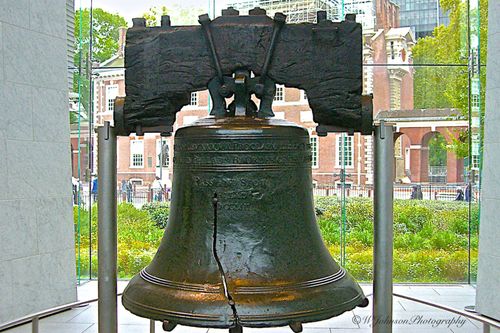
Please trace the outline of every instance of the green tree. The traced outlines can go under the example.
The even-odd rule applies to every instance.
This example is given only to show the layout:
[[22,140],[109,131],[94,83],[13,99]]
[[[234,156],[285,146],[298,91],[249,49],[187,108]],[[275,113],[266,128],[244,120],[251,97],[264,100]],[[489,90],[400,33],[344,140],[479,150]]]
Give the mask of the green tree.
[[146,26],[150,27],[153,26],[157,26],[160,24],[160,20],[162,15],[167,15],[169,11],[168,10],[166,6],[159,7],[155,6],[154,6],[150,8],[149,8],[147,12],[144,13],[142,17],[146,19]]
[[429,140],[428,144],[429,152],[429,166],[447,166],[447,143],[445,139],[441,134],[437,134]]
[[[74,32],[75,38],[75,51],[74,62],[76,69],[73,80],[73,88],[75,92],[79,91],[83,108],[89,111],[89,103],[90,83],[89,78],[91,73],[93,61],[102,62],[112,57],[118,51],[119,27],[125,27],[127,24],[124,18],[118,14],[109,13],[99,8],[94,8],[92,12],[92,56],[89,55],[90,45],[90,9],[77,10],[75,14],[75,28]],[[80,90],[78,85],[80,82]]]
[[[447,26],[441,25],[435,28],[432,36],[419,39],[412,51],[415,64],[455,64],[468,65],[468,25],[467,4],[466,0],[441,0],[440,4],[443,10],[449,12],[450,22]],[[469,88],[467,67],[436,66],[428,67],[415,67],[414,82],[414,100],[415,108],[456,108],[463,116],[468,117]],[[480,58],[483,65],[486,59],[487,41],[487,34],[488,0],[479,0],[480,6],[479,16],[474,12],[470,12],[470,23],[471,35],[480,35]],[[462,146],[468,144],[468,133],[458,135],[460,139],[456,139],[448,146],[460,157],[465,157],[464,153],[469,150]],[[481,86],[485,88],[486,80],[485,71],[482,71],[480,76]],[[482,89],[481,96],[482,103],[481,107],[484,111],[484,89]]]
[[[92,35],[93,49],[92,60],[99,62],[103,62],[113,56],[116,52],[118,48],[119,28],[127,26],[126,20],[118,14],[113,14],[105,11],[99,8],[94,8],[92,12]],[[81,37],[82,41],[83,60],[88,54],[90,39],[90,9],[84,9],[80,12],[78,9],[75,14],[75,40],[78,42]],[[75,60],[79,60],[78,52],[76,52]],[[82,24],[81,35],[80,34],[80,21]],[[78,44],[75,49],[78,51]]]
[[146,19],[146,26],[159,26],[161,21],[161,15],[168,15],[171,17],[172,25],[191,25],[198,24],[198,16],[205,11],[201,8],[186,8],[175,5],[170,9],[165,6],[157,7],[159,6],[154,6],[148,9],[148,11],[141,16]]

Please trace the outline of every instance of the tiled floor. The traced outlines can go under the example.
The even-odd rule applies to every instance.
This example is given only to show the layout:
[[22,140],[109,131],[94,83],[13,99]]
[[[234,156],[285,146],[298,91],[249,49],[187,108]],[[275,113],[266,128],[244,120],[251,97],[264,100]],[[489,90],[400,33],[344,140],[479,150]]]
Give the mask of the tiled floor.
[[[424,305],[406,300],[394,298],[394,332],[417,333],[431,332],[464,333],[477,333],[482,332],[481,325],[454,314],[443,311]],[[454,285],[450,286],[438,285],[399,285],[394,287],[394,292],[418,298],[453,307],[462,310],[465,306],[475,304],[475,290],[472,286],[464,285]],[[40,333],[97,333],[97,304],[93,304],[71,310],[40,320]],[[371,332],[371,306],[363,309],[358,308],[335,318],[320,322],[305,324],[304,333],[366,333]],[[149,321],[133,315],[120,306],[118,311],[119,333],[149,333]],[[97,298],[97,284],[94,280],[79,287],[79,300]],[[178,326],[173,333],[211,333],[228,332],[228,330],[204,329]],[[244,332],[275,333],[291,333],[290,328],[255,329],[244,328]],[[6,331],[10,333],[26,333],[31,332],[28,324]],[[372,285],[363,285],[363,289],[367,295],[372,293]],[[127,282],[123,281],[119,283],[119,291],[123,290]],[[160,323],[156,323],[156,332],[163,332]]]

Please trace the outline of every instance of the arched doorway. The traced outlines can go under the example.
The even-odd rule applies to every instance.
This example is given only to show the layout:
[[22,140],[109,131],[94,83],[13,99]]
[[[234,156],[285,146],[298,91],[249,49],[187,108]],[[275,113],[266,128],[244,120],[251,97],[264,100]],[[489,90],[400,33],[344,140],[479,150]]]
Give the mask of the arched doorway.
[[394,181],[397,183],[411,183],[410,160],[410,153],[411,141],[409,137],[403,133],[399,132],[395,133],[394,140]]
[[422,169],[421,179],[423,182],[440,183],[447,183],[447,173],[448,155],[446,138],[440,132],[428,132],[422,139]]

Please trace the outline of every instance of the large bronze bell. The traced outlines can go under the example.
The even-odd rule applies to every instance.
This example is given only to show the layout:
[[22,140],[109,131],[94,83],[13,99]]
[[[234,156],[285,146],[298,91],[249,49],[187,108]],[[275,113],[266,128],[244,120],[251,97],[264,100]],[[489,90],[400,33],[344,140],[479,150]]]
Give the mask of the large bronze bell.
[[315,218],[313,203],[311,165],[311,152],[308,133],[304,128],[283,120],[246,117],[204,118],[176,132],[172,200],[169,221],[159,249],[152,262],[132,279],[123,294],[123,305],[136,315],[163,321],[165,330],[172,330],[177,324],[202,327],[229,328],[234,332],[240,332],[243,327],[269,327],[289,325],[296,332],[300,332],[302,323],[323,320],[368,303],[360,287],[347,272],[332,259],[322,240]]

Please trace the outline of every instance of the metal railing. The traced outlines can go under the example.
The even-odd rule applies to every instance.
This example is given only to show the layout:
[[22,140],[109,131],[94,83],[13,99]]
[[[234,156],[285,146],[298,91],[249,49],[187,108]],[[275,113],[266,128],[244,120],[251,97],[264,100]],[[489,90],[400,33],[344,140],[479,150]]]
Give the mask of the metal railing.
[[[0,332],[21,325],[31,322],[32,326],[32,333],[39,333],[39,320],[42,318],[85,305],[95,302],[98,300],[97,298],[88,300],[71,303],[35,313],[6,323],[0,326]],[[467,318],[481,322],[483,325],[483,333],[490,333],[491,327],[500,329],[500,322],[488,317],[453,308],[448,306],[438,304],[408,296],[397,293],[393,293],[394,296],[429,306],[449,312],[454,313]],[[149,327],[149,333],[155,333],[155,320],[150,320]],[[367,297],[372,296],[370,293]],[[120,292],[117,296],[121,296]]]
[[[151,189],[141,187],[135,190],[128,192],[123,192],[118,188],[116,197],[117,203],[127,202],[132,204],[138,208],[140,208],[145,204],[152,202],[164,202],[169,200],[170,193],[164,192],[161,196],[156,193]],[[80,203],[82,207],[88,207],[89,196],[88,189],[83,188],[80,194]],[[73,204],[76,205],[78,204],[77,194],[74,194],[74,199]],[[97,196],[92,198],[92,202],[95,203],[97,202]]]
[[491,327],[495,328],[500,329],[500,321],[495,320],[491,318],[484,316],[468,312],[464,310],[460,310],[447,306],[438,304],[408,296],[396,293],[393,293],[394,296],[422,304],[440,309],[449,312],[457,314],[461,316],[481,322],[483,325],[483,333],[490,333]]
[[[430,184],[421,184],[420,187],[423,200],[455,201],[457,197],[457,190],[460,189],[465,193],[466,186],[462,184],[451,185]],[[346,189],[346,196],[352,198],[360,197],[365,198],[374,198],[374,190],[372,186],[353,186]],[[342,188],[337,186],[318,186],[313,189],[313,194],[316,196],[335,196],[340,197],[341,195]],[[406,185],[394,184],[394,199],[404,200],[407,199],[411,199],[414,185]],[[478,189],[474,188],[472,197],[473,201],[477,201],[478,197]]]
[[[421,184],[422,198],[424,200],[453,201],[457,198],[457,189],[461,189],[465,192],[465,185],[461,184],[452,185],[430,184]],[[167,195],[163,194],[160,198],[150,189],[146,187],[141,187],[128,193],[118,189],[117,194],[117,203],[126,202],[131,203],[139,209],[146,203],[158,201],[168,201]],[[373,198],[374,194],[374,190],[372,186],[353,186],[346,189],[346,196],[352,198],[358,197],[369,198]],[[322,185],[314,188],[312,193],[316,196],[334,196],[341,197],[342,188],[337,186],[328,186]],[[413,185],[406,185],[394,184],[394,198],[402,200],[410,199],[413,189]],[[89,198],[88,189],[84,188],[80,194],[80,202],[83,207],[87,207]],[[479,191],[475,188],[473,192],[473,201],[477,201]],[[75,204],[77,203],[75,198]]]
[[429,166],[429,171],[428,175],[430,183],[442,182],[440,183],[446,182],[447,178],[447,166]]
[[[61,312],[69,310],[90,304],[98,301],[98,298],[92,299],[70,303],[45,310],[32,314],[16,319],[0,325],[0,332],[31,322],[32,327],[31,332],[34,333],[39,333],[39,323],[42,318],[57,314]],[[155,321],[150,319],[150,333],[155,333]],[[122,295],[122,293],[118,293],[117,297]]]

